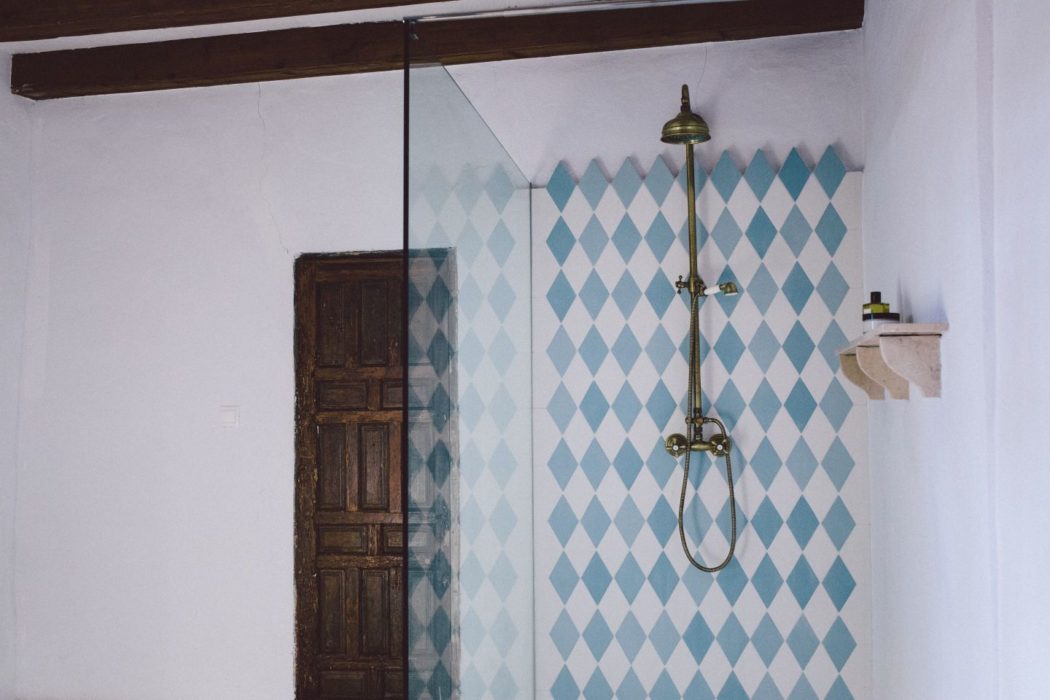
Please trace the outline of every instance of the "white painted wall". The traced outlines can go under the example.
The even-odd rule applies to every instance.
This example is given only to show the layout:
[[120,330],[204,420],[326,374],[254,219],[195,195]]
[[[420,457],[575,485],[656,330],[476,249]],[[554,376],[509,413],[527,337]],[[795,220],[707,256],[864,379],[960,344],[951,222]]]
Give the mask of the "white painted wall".
[[1050,5],[1041,0],[996,0],[994,7],[994,93],[995,313],[997,344],[996,402],[998,437],[996,510],[998,523],[999,677],[1000,697],[1009,700],[1034,700],[1050,696],[1050,603],[1045,592],[1050,588],[1050,550],[1044,545],[1050,525],[1046,494],[1050,493],[1050,464],[1045,443],[1047,418],[1050,414],[1050,366],[1043,353],[1050,341],[1046,310],[1041,302],[1050,294],[1050,200],[1046,183],[1050,152],[1045,132],[1050,120],[1050,49],[1044,37],[1050,22]]
[[[18,502],[18,685],[20,698],[289,698],[293,682],[292,475],[293,461],[292,260],[299,252],[397,248],[401,239],[401,76],[394,73],[284,83],[68,100],[35,105],[33,247],[30,272]],[[631,155],[648,164],[664,148],[655,142],[660,126],[676,109],[679,83],[690,82],[719,144],[745,152],[763,145],[779,163],[790,147],[802,143],[812,160],[831,142],[856,166],[861,166],[861,35],[854,33],[713,46],[704,78],[701,48],[663,49],[586,58],[537,60],[456,69],[465,90],[529,175],[544,181],[562,156],[576,168],[597,154],[609,164]],[[597,132],[585,133],[565,126],[599,108],[610,115]],[[241,406],[241,427],[221,429],[217,410],[227,403]]]
[[[14,590],[16,475],[18,423],[18,407],[26,294],[26,271],[29,252],[30,126],[27,101],[2,93],[0,97],[0,233],[0,700],[14,699],[15,657],[16,648]],[[0,75],[9,71],[10,57],[0,53]]]

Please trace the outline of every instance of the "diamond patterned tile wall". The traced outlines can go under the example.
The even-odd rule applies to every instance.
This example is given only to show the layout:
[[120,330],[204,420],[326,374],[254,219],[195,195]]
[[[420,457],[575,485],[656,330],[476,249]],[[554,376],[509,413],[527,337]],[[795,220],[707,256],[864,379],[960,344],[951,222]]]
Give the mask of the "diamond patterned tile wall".
[[[690,568],[677,540],[676,513],[681,467],[663,451],[663,438],[685,427],[687,300],[676,298],[672,280],[687,272],[684,171],[676,174],[659,157],[644,177],[627,161],[610,178],[596,160],[577,178],[562,164],[533,198],[536,697],[551,698],[686,698],[867,699],[870,691],[870,625],[865,402],[839,372],[835,349],[861,328],[860,172],[850,172],[830,147],[813,168],[794,150],[777,171],[760,150],[742,168],[725,152],[709,174],[699,169],[700,273],[709,284],[735,279],[743,294],[702,302],[703,386],[707,410],[725,420],[733,438],[740,534],[736,560],[718,575]],[[687,532],[702,560],[718,561],[728,544],[729,522],[724,471],[701,454],[686,515]]]
[[410,415],[409,438],[410,519],[409,550],[414,576],[410,577],[410,694],[413,700],[449,700],[457,690],[464,700],[509,700],[533,697],[532,526],[530,251],[529,243],[530,191],[522,175],[499,166],[465,167],[451,174],[435,166],[410,184],[410,247],[417,250],[410,259]]

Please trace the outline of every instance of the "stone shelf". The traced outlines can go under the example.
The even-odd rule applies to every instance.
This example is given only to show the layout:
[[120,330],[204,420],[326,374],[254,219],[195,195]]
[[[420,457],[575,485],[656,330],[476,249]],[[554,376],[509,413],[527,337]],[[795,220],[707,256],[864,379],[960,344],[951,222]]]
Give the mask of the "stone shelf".
[[855,339],[838,353],[844,375],[854,384],[861,388],[871,399],[882,400],[888,392],[892,399],[909,399],[909,383],[915,383],[926,397],[941,397],[941,383],[940,338],[949,329],[946,323],[923,324],[911,323],[883,324]]

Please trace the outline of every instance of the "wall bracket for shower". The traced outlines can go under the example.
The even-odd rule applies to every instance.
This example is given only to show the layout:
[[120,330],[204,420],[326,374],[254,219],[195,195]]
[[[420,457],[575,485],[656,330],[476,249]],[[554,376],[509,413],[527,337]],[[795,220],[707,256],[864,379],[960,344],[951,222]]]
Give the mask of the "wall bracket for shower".
[[909,383],[915,383],[926,397],[941,397],[941,383],[940,337],[948,330],[948,323],[921,324],[901,323],[882,325],[853,340],[838,352],[843,373],[849,381],[862,389],[872,400],[883,400],[887,391],[892,399],[909,399]]

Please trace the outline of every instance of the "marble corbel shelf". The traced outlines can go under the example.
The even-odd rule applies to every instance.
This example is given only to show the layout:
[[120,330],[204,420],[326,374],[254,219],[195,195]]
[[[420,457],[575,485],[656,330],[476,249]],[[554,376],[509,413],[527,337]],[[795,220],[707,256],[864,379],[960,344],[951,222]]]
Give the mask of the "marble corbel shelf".
[[887,391],[892,399],[909,399],[909,382],[917,385],[925,397],[941,397],[941,383],[940,337],[948,330],[948,324],[895,323],[882,325],[864,334],[839,351],[840,362],[844,375],[854,384],[861,388],[872,399],[883,400]]

